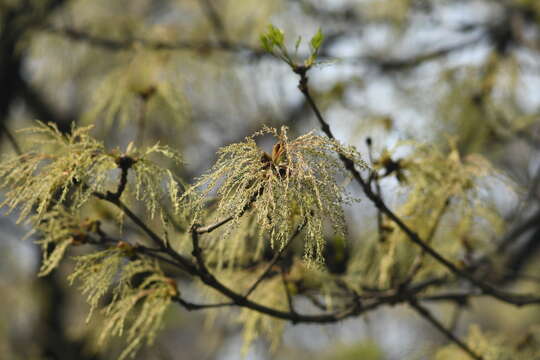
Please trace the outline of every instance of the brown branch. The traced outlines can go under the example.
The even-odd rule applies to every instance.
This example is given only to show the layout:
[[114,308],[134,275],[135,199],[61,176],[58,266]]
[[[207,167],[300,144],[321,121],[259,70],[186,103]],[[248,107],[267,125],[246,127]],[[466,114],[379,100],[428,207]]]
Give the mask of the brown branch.
[[483,357],[475,353],[470,347],[451,332],[444,327],[427,309],[420,305],[416,301],[412,300],[409,303],[414,310],[425,319],[429,322],[442,333],[450,340],[467,353],[472,359],[479,360],[483,360]]
[[[84,241],[84,243],[96,245],[110,245],[117,246],[124,241],[111,237],[102,230],[98,221],[93,232],[96,233],[100,238],[96,240],[89,236]],[[135,253],[151,257],[168,264],[177,267],[178,263],[171,260],[159,254],[164,250],[149,248],[138,244],[134,245],[130,245]],[[189,311],[211,308],[224,307],[235,305],[233,302],[206,304],[198,304],[182,299],[179,295],[174,297],[173,296],[173,301],[177,302]]]
[[414,295],[430,286],[437,285],[445,279],[429,279],[409,289],[399,289],[394,293],[380,298],[376,301],[367,305],[361,305],[360,302],[355,302],[351,307],[336,313],[317,315],[302,315],[293,311],[285,312],[268,307],[251,301],[246,297],[235,292],[224,285],[211,274],[205,264],[203,253],[199,243],[199,234],[195,225],[191,231],[192,237],[193,251],[192,253],[196,260],[198,269],[198,275],[205,284],[213,288],[230,299],[235,304],[239,306],[248,308],[274,317],[292,321],[294,323],[304,322],[305,323],[332,323],[337,322],[349,317],[356,316],[376,308],[383,304],[394,304],[409,301]]
[[212,224],[205,226],[200,226],[198,225],[191,230],[198,232],[196,233],[199,234],[209,233],[235,219],[243,216],[245,212],[249,210],[253,204],[257,199],[259,193],[255,193],[250,200],[244,207],[237,215],[232,215],[224,219],[218,221]]
[[470,299],[474,297],[485,297],[489,295],[485,294],[467,291],[462,292],[453,292],[430,295],[420,297],[416,300],[421,301],[429,301],[434,302],[447,301],[454,302],[459,305],[464,306],[468,305]]
[[93,195],[98,198],[108,202],[116,206],[146,234],[154,243],[160,249],[174,259],[179,267],[190,274],[194,276],[197,272],[195,265],[189,260],[182,255],[167,246],[165,241],[153,231],[136,215],[119,199],[110,193],[105,194],[94,191]]
[[186,51],[196,51],[204,53],[210,51],[220,51],[243,54],[253,58],[271,57],[271,55],[261,49],[246,44],[222,40],[217,42],[211,41],[185,41],[165,42],[157,40],[141,39],[128,39],[120,40],[112,39],[90,34],[80,30],[66,27],[60,28],[52,26],[42,26],[41,29],[52,34],[62,36],[70,40],[83,42],[89,45],[112,51],[128,51],[133,49],[137,46],[141,46],[152,49],[157,50]]
[[328,306],[325,304],[314,295],[312,294],[303,294],[315,307],[321,310],[326,311],[328,310]]
[[[290,312],[285,312],[250,301],[246,297],[236,293],[219,282],[209,271],[206,267],[198,239],[199,234],[192,228],[193,254],[197,262],[197,268],[193,271],[193,275],[197,276],[207,285],[215,289],[230,299],[232,301],[209,304],[199,304],[188,301],[176,295],[173,300],[189,311],[236,306],[245,307],[264,314],[290,321],[294,323],[302,322],[307,323],[332,323],[373,310],[384,304],[395,305],[393,304],[410,301],[420,292],[431,286],[439,286],[446,278],[436,278],[426,280],[408,288],[397,289],[393,292],[375,297],[372,302],[364,306],[357,300],[353,305],[338,312],[318,315],[304,315],[296,313],[293,306],[291,295],[285,287]],[[133,251],[139,254],[149,256],[173,266],[182,268],[178,262],[168,259],[160,254],[171,255],[167,249],[154,249],[139,245],[132,245]],[[102,231],[98,223],[93,231],[101,237],[97,241],[88,238],[88,243],[99,245],[110,244],[120,244],[120,240],[112,238]],[[286,288],[286,281],[282,270],[282,280]],[[300,232],[301,227],[296,231]]]
[[[428,244],[430,244],[439,226],[441,220],[450,203],[450,198],[447,198],[443,205],[437,213],[434,224],[432,226],[429,233],[424,241]],[[403,284],[407,284],[411,282],[421,269],[424,263],[425,256],[426,252],[422,249],[421,253],[416,256],[411,267],[410,273],[403,282]]]
[[[122,243],[126,243],[126,241],[111,237],[102,230],[98,221],[93,232],[98,235],[99,238],[97,240],[90,236],[86,237],[83,242],[85,244],[90,244],[98,246],[111,245],[117,246]],[[159,249],[155,249],[149,248],[139,244],[132,244],[127,242],[134,252],[138,254],[148,256],[160,261],[168,264],[175,267],[178,267],[178,263],[162,255],[163,251]]]
[[[377,213],[377,225],[379,241],[381,244],[385,239],[385,231],[383,225],[383,217],[382,212],[378,209],[376,209]],[[375,170],[371,172],[368,182],[369,186],[372,180],[375,184],[375,188],[376,194],[379,198],[383,199],[382,194],[378,173]],[[370,162],[373,166],[374,162],[372,148],[372,140],[369,136],[366,140],[366,144],[368,148],[368,154]]]
[[[382,199],[375,194],[356,168],[354,162],[350,159],[339,153],[339,156],[345,167],[362,188],[364,193],[375,206],[378,209],[392,221],[406,234],[408,239],[418,246],[424,251],[457,276],[466,279],[486,293],[504,302],[518,306],[522,306],[532,304],[540,304],[540,297],[529,295],[512,294],[498,289],[482,281],[477,279],[466,271],[459,268],[440,254],[419,237],[419,235],[405,224],[393,211],[389,209]],[[300,76],[298,88],[303,94],[314,112],[323,132],[331,139],[336,139],[328,124],[324,119],[312,97],[309,90],[307,73],[310,68],[303,66],[294,66],[292,70]]]
[[[194,304],[184,300],[174,299],[189,310],[197,310],[212,307],[230,306],[234,305],[247,308],[277,318],[288,320],[294,323],[314,323],[321,324],[338,322],[346,318],[356,316],[375,309],[384,304],[393,304],[408,301],[412,295],[431,285],[436,285],[438,281],[426,283],[406,291],[400,290],[393,294],[383,296],[368,304],[362,306],[358,301],[346,308],[336,312],[314,315],[299,314],[293,311],[283,311],[254,302],[229,288],[219,281],[206,267],[202,250],[199,244],[199,234],[195,225],[191,230],[193,249],[192,254],[196,261],[196,266],[182,255],[165,245],[164,241],[154,232],[122,202],[109,193],[105,194],[94,192],[94,196],[115,205],[143,231],[158,247],[158,249],[151,249],[140,246],[134,246],[134,250],[147,254],[181,269],[201,279],[201,281],[231,300],[230,302],[215,304]],[[171,257],[172,261],[160,255],[158,250]]]
[[108,191],[106,196],[116,200],[120,199],[120,198],[124,191],[126,187],[127,183],[127,178],[129,170],[133,165],[137,161],[129,156],[124,155],[116,158],[116,163],[121,171],[120,180],[116,192],[113,193]]
[[409,69],[414,68],[427,62],[439,59],[471,46],[475,45],[485,38],[484,34],[480,34],[480,35],[463,42],[413,56],[414,57],[399,59],[379,59],[372,56],[367,58],[367,63],[378,67],[383,72],[392,72],[403,71]]
[[[234,292],[226,287],[213,277],[205,267],[201,249],[198,245],[198,236],[196,232],[192,230],[192,235],[194,238],[194,256],[196,256],[199,269],[195,270],[194,275],[200,277],[203,282],[221,293],[233,301],[227,302],[208,304],[199,304],[187,301],[178,296],[174,297],[173,300],[178,303],[189,311],[234,306],[246,307],[264,314],[290,321],[294,323],[300,322],[309,323],[333,323],[338,322],[348,317],[359,315],[364,312],[372,310],[388,302],[395,303],[394,296],[390,296],[379,300],[360,309],[356,307],[334,313],[319,315],[301,315],[294,312],[295,311],[286,312],[274,309],[248,300],[241,295]],[[150,256],[174,266],[179,267],[178,261],[177,263],[155,253],[163,250],[150,249],[139,245],[133,245],[133,251]],[[119,240],[111,238],[100,231],[101,241],[88,241],[93,244],[119,243]]]
[[216,303],[210,304],[199,304],[187,301],[183,299],[179,296],[175,296],[172,300],[182,305],[185,309],[189,311],[206,309],[213,308],[217,308],[234,306],[237,305],[233,302]]
[[463,314],[464,308],[464,307],[459,304],[454,304],[453,309],[448,327],[448,329],[451,333],[455,332],[457,328],[462,314]]
[[291,321],[294,323],[304,322],[302,323],[316,323],[320,324],[327,323],[334,323],[342,320],[346,318],[359,315],[364,312],[372,310],[391,300],[385,299],[368,305],[361,308],[356,305],[342,311],[334,313],[317,315],[304,315],[291,312],[287,312],[268,307],[255,302],[251,301],[244,296],[235,292],[223,284],[209,272],[205,264],[203,254],[199,244],[199,236],[195,225],[191,230],[193,249],[192,253],[196,260],[198,269],[197,274],[205,284],[213,288],[228,298],[238,306],[245,307],[273,317]]
[[[288,287],[288,284],[285,276],[285,272],[283,267],[281,267],[280,271],[282,286],[283,284],[284,291],[286,295],[287,302],[289,310],[290,313],[297,314],[295,310],[292,296]],[[293,319],[293,324],[295,324],[294,320]]]
[[393,296],[389,298],[378,301],[361,308],[356,305],[344,310],[335,313],[316,315],[303,315],[292,312],[286,312],[271,308],[249,300],[244,296],[235,292],[223,284],[214,277],[207,268],[204,261],[202,250],[199,245],[198,233],[196,225],[191,229],[193,248],[192,253],[196,260],[197,266],[172,249],[166,246],[164,241],[154,232],[122,202],[110,194],[105,194],[94,192],[94,196],[98,198],[111,203],[118,207],[129,218],[157,245],[159,249],[168,255],[174,260],[174,264],[183,270],[193,275],[198,277],[207,285],[213,288],[228,298],[236,305],[254,310],[267,315],[291,321],[294,323],[302,322],[307,323],[333,323],[349,317],[356,316],[366,311],[374,309],[387,302],[395,301]]
[[529,231],[537,227],[540,222],[540,211],[537,212],[524,221],[520,224],[515,227],[505,235],[498,245],[497,250],[498,253],[504,253],[511,244],[517,240],[520,236]]
[[275,265],[278,262],[282,255],[287,249],[290,245],[294,239],[302,230],[306,224],[305,220],[301,225],[300,224],[284,246],[275,254],[273,258],[268,265],[265,270],[252,285],[244,295],[246,298],[250,295],[267,276]]
[[230,216],[226,218],[204,227],[197,227],[195,231],[199,234],[209,233],[222,226],[226,224],[236,218],[236,216]]
[[224,23],[220,15],[214,6],[211,0],[200,0],[199,2],[206,16],[211,24],[215,34],[220,43],[223,42],[227,42],[227,35]]

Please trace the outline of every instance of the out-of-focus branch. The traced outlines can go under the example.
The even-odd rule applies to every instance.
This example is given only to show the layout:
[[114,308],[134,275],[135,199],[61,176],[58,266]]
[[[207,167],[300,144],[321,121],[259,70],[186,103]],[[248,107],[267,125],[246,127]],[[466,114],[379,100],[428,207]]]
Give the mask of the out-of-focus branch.
[[157,50],[166,50],[177,51],[181,50],[190,51],[197,51],[205,53],[213,51],[220,51],[243,54],[251,58],[271,57],[266,52],[261,49],[246,44],[224,40],[220,41],[187,41],[165,42],[156,40],[142,39],[130,39],[120,40],[107,38],[91,34],[77,29],[66,27],[61,28],[50,26],[44,26],[40,29],[44,31],[61,36],[71,40],[83,42],[89,45],[98,47],[112,51],[129,51],[138,45]]
[[436,50],[428,51],[406,58],[381,58],[369,56],[365,58],[365,62],[370,65],[377,67],[380,71],[389,73],[392,72],[402,71],[414,68],[427,62],[443,58],[453,53],[464,50],[479,43],[486,38],[485,34],[482,34],[473,38],[457,44],[447,46]]
[[291,236],[287,242],[275,255],[261,275],[257,279],[244,295],[247,298],[258,286],[266,277],[279,260],[283,254],[289,247],[292,242],[305,226],[306,222],[305,221],[300,225],[299,225],[295,231]]
[[522,235],[538,226],[540,223],[540,211],[537,212],[525,220],[520,224],[515,227],[505,235],[498,245],[497,250],[498,253],[502,253],[506,251],[510,245],[511,245]]
[[410,301],[409,303],[414,310],[421,316],[429,322],[438,330],[442,333],[450,340],[467,353],[472,359],[479,360],[483,360],[483,357],[474,352],[469,346],[451,332],[445,328],[443,324],[432,315],[427,309],[420,305],[415,301]]
[[198,0],[206,16],[210,22],[217,38],[220,43],[227,42],[227,38],[228,38],[224,22],[221,16],[218,12],[213,3],[212,0]]

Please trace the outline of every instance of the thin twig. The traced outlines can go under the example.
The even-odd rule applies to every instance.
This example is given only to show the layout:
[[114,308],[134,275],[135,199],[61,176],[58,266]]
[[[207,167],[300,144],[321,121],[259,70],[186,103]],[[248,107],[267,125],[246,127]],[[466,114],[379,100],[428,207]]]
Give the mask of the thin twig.
[[65,27],[61,28],[50,26],[43,26],[41,29],[50,33],[61,36],[74,41],[82,41],[89,45],[112,51],[128,51],[133,49],[138,45],[151,49],[158,50],[165,50],[178,51],[182,50],[189,51],[198,51],[204,53],[210,51],[221,51],[233,53],[243,54],[251,58],[261,58],[266,57],[271,58],[270,54],[263,50],[246,44],[228,41],[187,41],[165,42],[157,40],[139,39],[116,40],[93,35],[77,29]]
[[[379,241],[381,244],[385,239],[385,232],[383,226],[383,217],[382,212],[378,209],[376,209],[377,213],[377,225]],[[369,183],[373,180],[375,184],[376,194],[379,198],[383,199],[382,194],[378,173],[376,171],[372,171],[368,183]],[[373,167],[374,163],[372,144],[372,140],[369,136],[366,140],[366,144],[368,148],[368,154],[370,162]]]
[[462,305],[458,304],[454,304],[453,311],[451,317],[450,323],[448,327],[448,330],[452,333],[454,333],[458,327],[459,321],[463,312],[464,308]]
[[538,211],[508,232],[502,239],[499,244],[497,248],[497,252],[504,253],[510,245],[518,239],[522,235],[528,231],[536,227],[540,222],[540,211]]
[[[437,212],[435,220],[425,240],[426,244],[430,244],[439,226],[441,220],[450,203],[450,198],[447,198],[442,207],[440,207],[438,212]],[[423,265],[426,253],[423,249],[415,258],[412,264],[410,273],[402,283],[403,284],[407,284],[411,282],[421,269]]]
[[245,213],[245,212],[249,210],[255,201],[256,201],[259,194],[257,193],[252,196],[250,200],[244,207],[237,215],[232,215],[224,219],[218,221],[212,224],[205,226],[197,226],[192,229],[198,233],[196,234],[202,234],[209,233],[222,226],[235,219],[242,217]]
[[179,267],[190,274],[195,275],[197,271],[193,263],[182,255],[170,248],[166,246],[166,242],[146,225],[140,218],[136,215],[119,199],[109,194],[103,194],[98,192],[94,192],[93,195],[102,200],[107,201],[115,205],[147,235],[158,247],[174,259]]
[[[177,263],[165,257],[160,255],[163,250],[150,248],[140,245],[131,245],[134,252],[139,254],[148,256],[173,266],[178,266]],[[98,241],[88,236],[84,243],[96,245],[102,245],[109,244],[114,246],[123,242],[121,240],[111,237],[102,230],[98,222],[94,231],[99,237]],[[180,296],[176,296],[172,299],[180,304],[189,311],[194,310],[231,306],[236,305],[232,302],[219,303],[209,304],[198,304],[184,300]]]
[[334,323],[342,320],[346,318],[359,315],[364,312],[372,310],[393,299],[384,299],[361,308],[354,306],[342,311],[335,313],[316,315],[305,315],[283,311],[268,307],[258,303],[251,301],[244,296],[237,293],[221,283],[218,279],[213,276],[206,267],[202,251],[199,244],[199,235],[194,227],[191,232],[192,237],[193,251],[192,253],[196,260],[198,267],[197,274],[202,281],[207,285],[213,288],[230,299],[238,306],[245,307],[270,316],[291,321],[295,323],[303,322],[304,323],[316,323],[320,324],[327,323]]
[[429,322],[449,339],[453,342],[468,354],[472,358],[476,360],[483,360],[483,357],[475,353],[470,347],[451,332],[445,328],[443,324],[438,321],[427,309],[420,305],[415,301],[411,300],[409,303],[416,312]]
[[173,297],[173,301],[177,302],[183,306],[188,311],[205,309],[227,307],[234,306],[237,305],[233,302],[216,303],[210,304],[199,304],[187,301],[183,299],[179,296]]
[[206,16],[210,22],[217,38],[220,43],[227,43],[227,35],[224,23],[220,15],[214,6],[211,0],[201,0],[199,1],[204,11]]
[[226,218],[204,227],[198,227],[196,230],[197,234],[200,234],[209,233],[233,220],[237,216],[230,216]]
[[[317,315],[304,315],[296,313],[292,304],[292,299],[289,295],[290,312],[285,312],[253,302],[228,288],[216,279],[205,266],[202,250],[199,246],[197,232],[192,229],[193,253],[197,261],[197,268],[193,271],[193,275],[197,276],[205,283],[232,300],[227,302],[208,304],[199,304],[188,301],[178,296],[172,299],[188,310],[202,310],[210,308],[217,308],[235,306],[245,307],[264,314],[297,323],[335,323],[349,317],[357,316],[363,313],[374,310],[384,304],[394,304],[407,301],[428,287],[440,285],[444,278],[429,279],[406,289],[400,289],[393,293],[374,298],[373,302],[364,306],[358,302],[349,307],[333,313]],[[152,257],[176,267],[182,268],[178,262],[170,260],[160,255],[160,252],[170,255],[166,249],[154,249],[139,245],[133,245],[133,251]],[[98,225],[96,232],[100,237],[100,241],[89,241],[89,243],[100,245],[105,243],[118,244],[119,240],[111,238],[102,231]]]
[[[290,314],[291,313],[297,314],[296,313],[294,306],[293,299],[291,295],[285,275],[285,272],[283,267],[281,267],[280,272],[282,284],[285,292],[289,310]],[[294,320],[293,319],[293,324],[295,324]]]
[[266,268],[263,272],[252,285],[244,295],[246,298],[250,295],[267,276],[286,250],[290,245],[294,239],[302,230],[307,222],[304,221],[301,225],[300,224],[284,246],[276,253]]
[[[540,297],[529,295],[512,294],[498,289],[489,284],[477,279],[471,274],[466,271],[459,268],[423,241],[416,232],[411,229],[392,211],[387,206],[382,199],[375,194],[356,168],[354,162],[341,154],[339,156],[345,167],[362,188],[365,194],[372,203],[385,215],[392,221],[406,234],[408,239],[417,245],[424,251],[444,266],[454,274],[467,280],[482,290],[484,293],[489,294],[501,301],[518,306],[522,306],[532,304],[540,304]],[[300,76],[298,88],[302,92],[315,114],[319,122],[324,133],[331,139],[335,138],[328,124],[324,119],[309,92],[307,72],[310,69],[299,65],[292,70]]]
[[432,302],[449,301],[454,302],[461,306],[466,306],[471,298],[480,297],[485,297],[489,295],[485,294],[467,291],[459,292],[450,292],[423,296],[418,298],[419,301],[434,301]]
[[132,167],[135,162],[133,158],[124,155],[116,159],[116,164],[117,162],[118,167],[121,171],[120,178],[116,192],[113,193],[108,191],[107,196],[116,199],[120,199],[121,196],[126,188],[129,169]]
[[321,310],[326,311],[328,310],[328,306],[325,304],[314,295],[312,294],[302,294],[308,299],[309,299],[312,304],[316,307]]

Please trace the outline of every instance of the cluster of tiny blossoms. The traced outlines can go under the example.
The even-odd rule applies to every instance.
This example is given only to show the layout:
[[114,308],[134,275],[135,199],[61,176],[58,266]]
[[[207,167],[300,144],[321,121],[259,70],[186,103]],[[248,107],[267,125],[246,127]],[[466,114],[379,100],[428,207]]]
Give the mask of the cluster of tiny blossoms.
[[[311,132],[292,140],[287,137],[287,128],[276,129],[265,127],[242,142],[227,146],[219,150],[217,161],[211,170],[200,178],[183,196],[190,196],[199,189],[199,193],[192,205],[196,211],[196,222],[202,216],[205,202],[209,196],[217,192],[218,201],[216,215],[220,218],[233,216],[233,220],[228,224],[229,230],[234,229],[240,218],[248,211],[252,211],[258,225],[259,241],[269,241],[273,248],[280,248],[285,245],[293,232],[300,225],[304,225],[305,259],[321,261],[324,247],[325,225],[329,225],[334,233],[344,234],[345,230],[343,206],[352,200],[340,183],[347,175],[339,156],[345,156],[362,168],[367,166],[354,148],[341,146],[338,142]],[[276,141],[271,154],[266,153],[258,146],[256,139],[266,135],[272,135]]]

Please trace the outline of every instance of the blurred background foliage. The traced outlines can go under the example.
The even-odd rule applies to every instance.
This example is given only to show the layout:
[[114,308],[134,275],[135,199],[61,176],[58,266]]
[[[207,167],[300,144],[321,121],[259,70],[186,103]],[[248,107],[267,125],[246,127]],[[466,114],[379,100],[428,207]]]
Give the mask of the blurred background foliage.
[[[283,29],[288,39],[308,38],[321,27],[326,37],[319,55],[320,64],[310,74],[313,94],[340,142],[356,146],[382,175],[381,188],[387,203],[455,261],[469,262],[489,253],[476,270],[483,278],[519,291],[540,292],[540,156],[540,3],[535,0],[320,0],[0,0],[0,140],[3,154],[14,152],[10,137],[15,131],[33,124],[36,119],[55,123],[61,131],[68,131],[72,123],[95,126],[92,134],[104,141],[108,148],[151,145],[158,141],[182,152],[186,166],[168,165],[188,183],[209,168],[219,147],[241,140],[263,126],[287,125],[295,136],[317,127],[315,118],[297,88],[297,78],[287,66],[263,51],[258,38],[271,22]],[[40,265],[39,248],[30,241],[19,242],[26,230],[14,226],[15,216],[0,221],[0,357],[7,359],[114,359],[123,347],[120,343],[96,352],[95,345],[100,331],[99,318],[85,324],[88,308],[80,294],[65,282],[74,265],[68,261],[46,278],[36,278]],[[283,340],[273,353],[265,340],[256,340],[247,354],[247,359],[283,359],[305,357],[316,359],[465,359],[463,352],[451,346],[441,349],[447,340],[402,305],[332,326],[285,325]],[[533,359],[540,341],[537,329],[540,318],[539,308],[516,309],[481,297],[468,303],[434,304],[430,308],[476,349],[491,351],[494,359]],[[403,245],[402,234],[385,227],[387,240],[379,250],[376,211],[367,200],[347,210],[350,221],[348,244],[337,238],[327,247],[327,265],[346,276],[362,274],[365,284],[390,286],[407,273],[415,259]],[[190,313],[173,306],[154,347],[141,350],[138,359],[238,359],[242,345],[240,327],[218,316],[211,323],[203,313]],[[106,206],[98,210],[105,216],[115,217]],[[299,54],[309,54],[308,46],[300,46]]]

